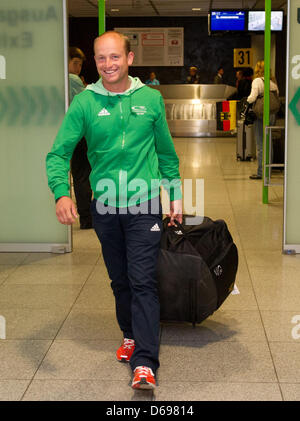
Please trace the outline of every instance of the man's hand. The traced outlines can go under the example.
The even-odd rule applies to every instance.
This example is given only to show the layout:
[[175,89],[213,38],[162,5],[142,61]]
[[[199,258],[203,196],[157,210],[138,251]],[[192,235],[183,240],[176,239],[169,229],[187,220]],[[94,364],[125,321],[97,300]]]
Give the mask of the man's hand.
[[170,214],[167,215],[170,217],[170,223],[167,225],[170,226],[176,226],[176,222],[174,221],[175,219],[180,223],[182,223],[182,201],[180,198],[179,200],[175,200],[170,202]]
[[70,225],[75,222],[76,218],[78,218],[78,216],[76,208],[74,203],[71,198],[67,197],[68,196],[64,196],[60,198],[59,199],[56,204],[56,215],[58,220],[61,224]]

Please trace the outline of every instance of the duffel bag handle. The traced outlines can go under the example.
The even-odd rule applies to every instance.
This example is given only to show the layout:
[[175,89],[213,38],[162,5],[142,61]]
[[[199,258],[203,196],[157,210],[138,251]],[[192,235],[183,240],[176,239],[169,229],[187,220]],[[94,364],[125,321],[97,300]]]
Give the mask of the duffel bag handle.
[[175,221],[175,222],[177,226],[168,226],[168,225],[170,221],[170,217],[166,217],[163,221],[163,231],[164,231],[161,238],[161,247],[162,249],[171,250],[175,247],[185,239],[185,235],[184,230],[181,224],[176,220]]
[[187,253],[193,255],[198,255],[197,251],[189,240],[188,230],[187,232],[184,225],[175,219],[176,226],[167,226],[170,221],[170,217],[166,217],[163,222],[164,222],[164,232],[161,239],[161,248],[170,251],[174,251],[178,253]]
[[186,232],[184,227],[179,221],[175,219],[174,222],[177,224],[174,226],[170,226],[168,225],[170,221],[170,217],[167,217],[165,220],[165,229],[167,230],[174,231],[178,231],[178,227],[181,232],[182,230],[182,234],[185,235],[186,235]]

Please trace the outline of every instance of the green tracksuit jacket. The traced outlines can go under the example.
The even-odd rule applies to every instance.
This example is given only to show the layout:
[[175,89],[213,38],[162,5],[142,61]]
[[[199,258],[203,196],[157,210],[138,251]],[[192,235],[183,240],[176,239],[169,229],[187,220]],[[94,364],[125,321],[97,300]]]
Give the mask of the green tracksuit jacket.
[[[49,186],[57,200],[60,196],[70,196],[70,189],[68,175],[70,167],[70,160],[77,144],[82,137],[86,137],[88,148],[88,157],[92,170],[90,176],[91,187],[94,193],[94,198],[113,206],[124,207],[151,199],[159,194],[159,184],[162,179],[162,184],[169,192],[171,201],[181,198],[181,187],[179,171],[179,161],[175,151],[173,141],[166,122],[164,104],[160,92],[142,84],[139,79],[130,77],[132,86],[125,92],[121,94],[112,93],[104,88],[101,80],[94,84],[88,85],[85,91],[75,96],[65,116],[50,153],[46,156],[46,164]],[[138,196],[139,200],[133,204],[134,195]]]

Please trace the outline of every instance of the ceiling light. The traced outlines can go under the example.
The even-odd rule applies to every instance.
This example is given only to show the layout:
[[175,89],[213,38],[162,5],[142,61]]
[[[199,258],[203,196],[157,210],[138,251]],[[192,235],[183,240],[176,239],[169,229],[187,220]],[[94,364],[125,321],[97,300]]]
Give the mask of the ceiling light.
[[111,12],[119,12],[121,10],[117,9],[111,9]]
[[192,8],[192,11],[201,11],[201,8]]

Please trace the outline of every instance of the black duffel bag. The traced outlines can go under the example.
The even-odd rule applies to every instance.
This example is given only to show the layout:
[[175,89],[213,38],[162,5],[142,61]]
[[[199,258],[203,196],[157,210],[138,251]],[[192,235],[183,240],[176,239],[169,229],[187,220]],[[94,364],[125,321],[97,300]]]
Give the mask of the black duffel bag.
[[158,287],[161,311],[161,321],[173,321],[199,323],[217,310],[234,288],[235,280],[238,264],[238,251],[224,220],[214,221],[207,217],[203,217],[203,222],[198,225],[186,225],[185,221],[188,216],[184,215],[182,224],[176,222],[177,226],[168,226],[170,219],[166,217],[163,222],[163,230],[157,270]]

